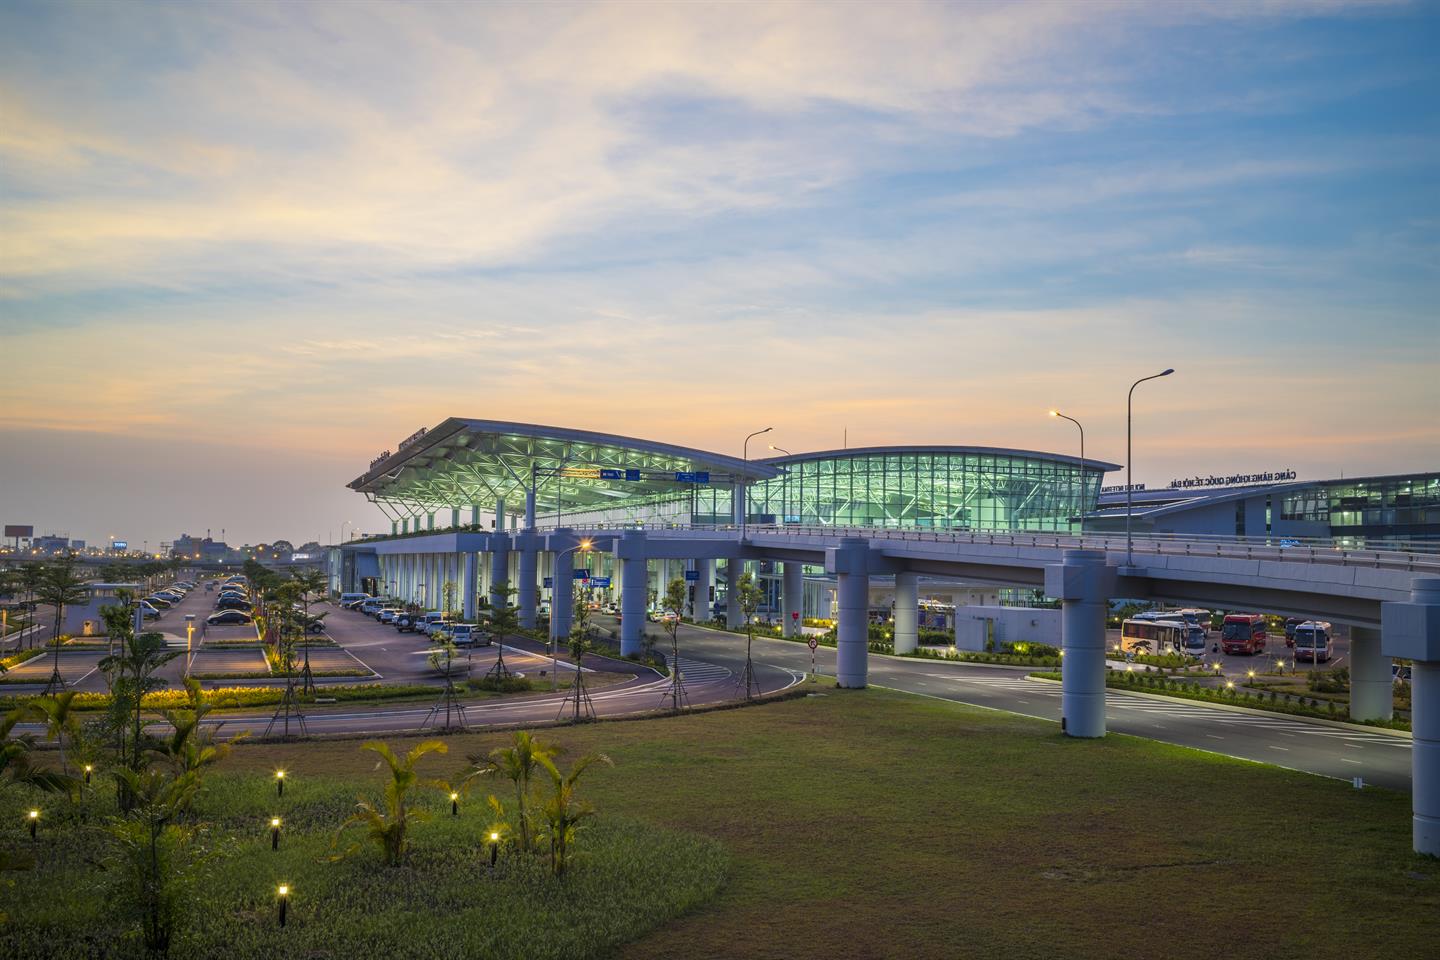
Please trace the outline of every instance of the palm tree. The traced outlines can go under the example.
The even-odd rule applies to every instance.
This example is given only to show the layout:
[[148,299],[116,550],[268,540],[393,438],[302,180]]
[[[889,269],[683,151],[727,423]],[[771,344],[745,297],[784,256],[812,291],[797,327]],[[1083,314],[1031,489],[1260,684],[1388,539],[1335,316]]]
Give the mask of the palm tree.
[[[144,694],[163,685],[152,676],[161,666],[180,655],[181,651],[167,650],[163,635],[156,633],[145,633],[138,636],[129,636],[120,653],[107,656],[97,666],[106,674],[112,693],[110,721],[115,732],[120,764],[134,770],[144,768],[142,707]],[[122,780],[120,798],[122,810],[128,810],[132,800]]]
[[310,605],[312,601],[324,596],[328,586],[328,580],[324,572],[317,568],[309,568],[304,571],[293,575],[293,581],[300,590],[299,599],[303,607],[303,649],[302,692],[313,693],[315,688],[309,657],[309,638],[311,622],[310,613]]
[[472,755],[468,758],[472,766],[465,778],[466,782],[478,776],[495,773],[511,780],[515,788],[519,845],[522,850],[531,850],[530,812],[527,804],[530,782],[537,770],[552,762],[561,752],[560,748],[533,737],[529,731],[515,731],[512,746],[493,750],[486,756]]
[[[25,604],[27,611],[33,615],[35,604],[35,594],[44,578],[44,565],[34,561],[23,564],[19,569],[17,575],[17,581],[25,593]],[[32,634],[30,643],[26,646],[33,646],[33,640],[34,634]]]
[[29,715],[46,724],[47,730],[47,739],[57,740],[61,760],[62,772],[68,775],[68,764],[65,752],[65,742],[67,734],[73,739],[79,732],[79,718],[73,709],[73,702],[77,694],[77,691],[63,691],[54,696],[42,696],[30,702],[25,709]]
[[223,742],[217,738],[223,723],[208,727],[204,724],[206,716],[215,708],[207,700],[198,681],[185,677],[184,682],[189,706],[183,709],[163,711],[163,716],[172,730],[172,734],[151,751],[172,764],[177,776],[201,771],[225,758],[230,752],[234,743],[248,736],[247,730]]
[[555,877],[562,877],[569,862],[573,845],[582,822],[595,814],[593,804],[575,799],[576,784],[584,771],[597,762],[612,765],[610,759],[602,754],[589,754],[576,761],[568,775],[562,774],[552,760],[546,758],[540,762],[552,780],[553,792],[543,805],[541,811],[547,825],[552,872]]
[[753,642],[753,623],[754,615],[763,597],[763,592],[750,573],[744,573],[738,578],[736,586],[738,591],[739,605],[744,615],[747,633],[746,661],[743,678],[746,700],[751,699],[753,693],[759,693],[759,686],[755,676],[751,653]]
[[[398,866],[403,861],[406,849],[406,837],[411,824],[429,819],[427,811],[412,809],[407,805],[407,795],[412,788],[421,783],[443,789],[446,784],[437,780],[421,780],[415,770],[416,763],[428,753],[445,753],[449,749],[443,741],[429,740],[421,743],[409,751],[403,759],[397,758],[385,742],[367,741],[360,749],[377,753],[388,765],[392,776],[385,786],[383,809],[362,798],[357,803],[355,813],[341,825],[332,842],[332,848],[338,844],[341,835],[352,825],[366,827],[366,837],[380,846],[387,865]],[[356,851],[360,844],[356,844],[331,859],[340,859]]]
[[66,607],[85,601],[89,595],[85,585],[85,580],[77,574],[74,558],[66,558],[46,568],[37,592],[37,597],[43,602],[51,606],[54,612],[53,647],[53,669],[51,677],[43,691],[45,696],[66,686],[59,670],[59,657],[60,639],[64,621],[64,612]]

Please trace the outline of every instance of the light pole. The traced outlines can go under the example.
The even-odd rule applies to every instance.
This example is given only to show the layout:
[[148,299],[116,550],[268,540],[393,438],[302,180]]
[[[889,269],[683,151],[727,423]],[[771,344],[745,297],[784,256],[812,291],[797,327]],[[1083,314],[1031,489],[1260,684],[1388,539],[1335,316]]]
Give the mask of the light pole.
[[[1079,430],[1080,444],[1080,474],[1081,488],[1083,497],[1086,481],[1084,472],[1086,463],[1083,426],[1078,420],[1052,408],[1049,412],[1050,416],[1067,420],[1075,424]],[[1082,534],[1083,532],[1083,514],[1082,516]]]
[[[549,625],[550,643],[552,655],[552,690],[558,690],[558,609],[555,602],[556,590],[552,585],[551,602],[551,612]],[[588,553],[593,543],[589,539],[580,541],[577,545],[561,551],[554,556],[555,561],[568,554],[577,551]],[[558,572],[558,565],[552,562],[552,571]],[[577,661],[576,666],[577,674],[581,667]],[[572,582],[572,604],[573,602],[573,580]]]
[[[746,478],[743,474],[734,488],[739,500],[739,521],[740,541],[744,543],[746,527],[746,516],[748,512],[748,503],[745,503],[745,484]],[[767,427],[749,434],[742,445],[743,456],[746,466],[744,473],[748,475],[748,442],[755,437],[772,431],[774,427]]]
[[[788,500],[787,493],[789,484],[782,486],[782,507],[781,526],[784,526],[788,512]],[[780,453],[786,456],[792,456],[791,452],[770,443],[769,449]]]
[[342,525],[341,530],[341,535],[340,539],[341,543],[345,543],[345,530],[346,526],[353,526],[353,521],[346,520]]
[[1132,424],[1133,392],[1140,383],[1170,375],[1175,372],[1173,368],[1168,368],[1160,373],[1141,378],[1132,384],[1127,395],[1127,453],[1126,476],[1126,566],[1132,565],[1132,502],[1133,498],[1132,455]]

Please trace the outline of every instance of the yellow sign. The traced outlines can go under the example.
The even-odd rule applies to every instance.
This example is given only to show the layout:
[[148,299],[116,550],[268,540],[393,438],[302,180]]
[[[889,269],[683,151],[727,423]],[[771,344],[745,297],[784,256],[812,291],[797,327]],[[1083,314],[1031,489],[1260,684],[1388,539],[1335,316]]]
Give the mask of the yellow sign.
[[599,468],[560,468],[557,472],[557,476],[571,478],[600,479],[600,472]]

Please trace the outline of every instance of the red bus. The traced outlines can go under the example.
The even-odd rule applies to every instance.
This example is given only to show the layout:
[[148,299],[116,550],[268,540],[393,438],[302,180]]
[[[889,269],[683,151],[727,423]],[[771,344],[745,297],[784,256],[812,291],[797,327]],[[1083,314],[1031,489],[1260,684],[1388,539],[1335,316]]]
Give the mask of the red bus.
[[1225,654],[1253,654],[1265,652],[1267,637],[1264,618],[1258,614],[1230,614],[1225,617],[1222,627],[1221,646]]

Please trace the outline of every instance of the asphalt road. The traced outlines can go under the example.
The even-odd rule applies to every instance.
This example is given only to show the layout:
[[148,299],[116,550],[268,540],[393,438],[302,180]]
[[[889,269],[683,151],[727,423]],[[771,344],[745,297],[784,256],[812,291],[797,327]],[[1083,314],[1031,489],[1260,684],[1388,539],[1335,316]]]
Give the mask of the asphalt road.
[[[1345,780],[1359,776],[1369,783],[1409,792],[1411,785],[1411,740],[1386,733],[1320,723],[1281,715],[1223,709],[1203,704],[1110,691],[1106,694],[1108,730]],[[870,655],[869,683],[918,695],[987,707],[1058,723],[1061,710],[1060,685],[1027,679],[1028,670]],[[429,647],[424,637],[400,633],[359,614],[332,608],[327,619],[328,633],[341,647],[326,654],[352,656],[388,682],[438,682],[426,659]],[[743,696],[744,637],[682,624],[680,631],[680,667],[689,703],[695,707]],[[306,709],[309,733],[410,731],[435,720],[430,705],[412,703],[369,707],[317,706]],[[663,707],[670,683],[652,671],[625,661],[591,657],[586,667],[629,676],[622,682],[594,691],[595,713],[606,716],[640,713]],[[537,723],[558,720],[566,703],[563,692],[466,704],[465,725]],[[811,666],[811,651],[802,643],[756,638],[753,646],[756,680],[763,693],[799,683]],[[543,645],[519,640],[506,646],[506,664],[538,679],[551,668]],[[195,591],[177,608],[166,612],[158,627],[183,643],[185,612],[195,612],[199,623],[213,601],[202,591]],[[62,671],[83,689],[96,688],[100,681],[92,666],[99,653],[62,652]],[[274,711],[268,709],[226,716],[229,730],[263,731]],[[835,650],[821,646],[814,656],[819,673],[834,676]],[[206,629],[205,640],[252,635],[248,627]],[[493,647],[474,650],[472,671],[480,673],[493,663]],[[184,657],[167,666],[167,679],[178,683]],[[9,692],[33,692],[28,685],[6,685]],[[598,626],[614,627],[614,618],[596,616]],[[663,628],[652,622],[646,631],[659,636]],[[669,657],[668,638],[656,648]],[[50,674],[46,666],[35,688]]]
[[[1276,714],[1230,710],[1200,703],[1107,691],[1107,730],[1347,780],[1359,776],[1369,783],[1409,792],[1411,785],[1411,740],[1378,731],[1334,726]],[[869,683],[911,693],[993,708],[1059,723],[1061,712],[1060,684],[1028,679],[1029,670],[870,655]],[[682,627],[682,655],[710,662],[733,662],[737,655],[743,659],[744,637],[688,626]],[[808,671],[812,657],[803,643],[756,638],[754,657],[768,668]],[[834,676],[835,650],[820,646],[815,659],[821,673]]]

